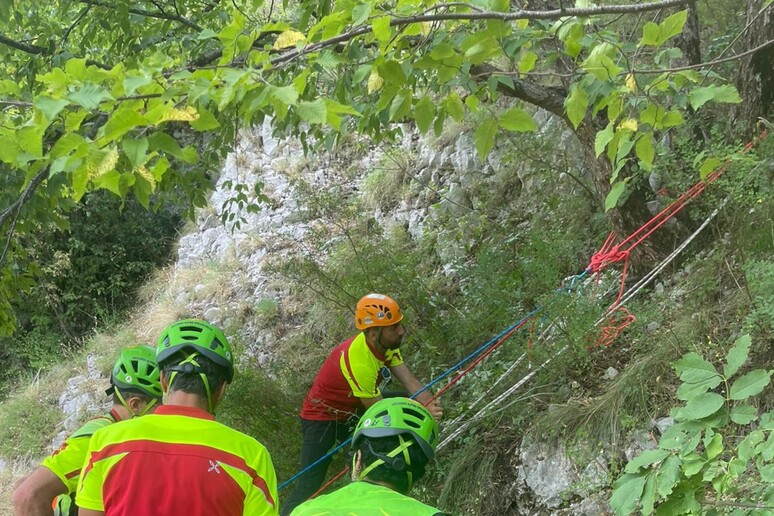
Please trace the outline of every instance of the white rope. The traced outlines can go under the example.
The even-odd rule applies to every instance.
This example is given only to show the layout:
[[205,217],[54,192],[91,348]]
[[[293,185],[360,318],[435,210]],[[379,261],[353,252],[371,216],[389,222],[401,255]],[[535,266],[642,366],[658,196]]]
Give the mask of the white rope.
[[[625,293],[620,302],[616,303],[606,311],[605,315],[596,321],[592,327],[596,327],[603,323],[611,313],[634,297],[640,290],[646,286],[690,244],[695,238],[714,218],[725,205],[728,199],[725,199],[705,220],[693,234],[671,253],[655,268],[646,275]],[[483,419],[490,414],[488,410],[509,397],[541,370],[547,366],[552,360],[564,352],[570,345],[566,344],[553,355],[494,399],[487,404],[469,419],[454,430],[442,440],[436,449],[441,450],[450,442],[461,434],[474,423]],[[453,425],[463,417],[464,413],[449,423]],[[514,365],[520,363],[526,354],[522,354]],[[482,396],[469,407],[475,406],[481,400]],[[547,328],[541,335],[540,342],[548,330]],[[497,383],[505,376],[503,374]],[[513,366],[506,373],[510,373]],[[487,392],[491,391],[494,385]]]

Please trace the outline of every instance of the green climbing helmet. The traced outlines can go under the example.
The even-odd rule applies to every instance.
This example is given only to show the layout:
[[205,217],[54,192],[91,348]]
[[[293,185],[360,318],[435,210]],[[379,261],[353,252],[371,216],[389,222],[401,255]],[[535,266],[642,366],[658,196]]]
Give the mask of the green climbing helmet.
[[422,404],[407,398],[387,398],[377,402],[367,409],[361,418],[353,434],[352,447],[357,447],[360,440],[363,436],[374,438],[410,434],[419,445],[428,460],[433,458],[438,441],[439,427],[432,415]]
[[158,341],[156,352],[156,358],[159,364],[163,367],[166,360],[179,351],[186,350],[199,353],[219,365],[227,369],[227,382],[231,383],[234,371],[232,351],[229,343],[222,331],[210,323],[195,319],[185,319],[172,324],[163,331]]
[[122,349],[112,371],[111,380],[111,385],[121,390],[139,390],[155,398],[162,398],[162,392],[160,381],[160,371],[157,363],[155,350],[151,346],[145,345],[138,345]]

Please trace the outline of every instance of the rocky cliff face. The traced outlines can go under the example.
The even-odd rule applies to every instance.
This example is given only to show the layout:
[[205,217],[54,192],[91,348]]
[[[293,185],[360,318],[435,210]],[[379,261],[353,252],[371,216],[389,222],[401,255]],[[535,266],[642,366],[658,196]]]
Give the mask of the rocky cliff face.
[[[387,209],[377,206],[369,214],[380,226],[402,225],[415,238],[432,231],[438,234],[436,251],[446,274],[454,274],[454,262],[465,257],[467,242],[458,236],[444,235],[440,214],[462,217],[498,188],[507,188],[504,199],[539,191],[544,179],[526,166],[517,164],[516,179],[502,185],[502,168],[514,166],[508,143],[500,144],[484,163],[477,158],[474,143],[467,132],[444,140],[429,141],[409,132],[391,147],[368,147],[314,156],[305,155],[299,140],[275,138],[268,124],[242,134],[238,148],[227,157],[208,208],[200,211],[195,226],[180,239],[173,276],[192,275],[200,281],[171,282],[167,296],[179,314],[204,318],[238,335],[248,357],[270,370],[276,344],[297,329],[302,319],[282,307],[288,292],[283,280],[272,273],[270,265],[309,251],[308,235],[331,222],[322,217],[311,217],[298,189],[335,190],[344,196],[364,195],[368,178],[388,156],[399,156],[409,172],[405,180],[421,186]],[[529,441],[513,457],[513,490],[519,513],[601,514],[608,509],[603,497],[596,499],[593,493],[604,485],[607,474],[604,456],[587,464],[575,464],[561,445],[551,447]],[[69,417],[55,445],[72,429],[80,411],[99,412],[95,399],[78,389],[85,380],[73,377],[59,404]],[[560,140],[567,156],[581,156],[572,152],[573,140],[559,129],[557,121],[538,113],[544,137]],[[276,324],[267,325],[251,315],[261,305],[284,314]],[[554,174],[569,181],[564,166],[577,173],[583,165],[571,159],[555,163]],[[563,502],[569,497],[584,500],[570,505]],[[331,243],[342,237],[332,230],[329,237]],[[216,282],[206,276],[217,273]],[[90,368],[88,375],[100,375]],[[260,211],[247,207],[258,204]]]

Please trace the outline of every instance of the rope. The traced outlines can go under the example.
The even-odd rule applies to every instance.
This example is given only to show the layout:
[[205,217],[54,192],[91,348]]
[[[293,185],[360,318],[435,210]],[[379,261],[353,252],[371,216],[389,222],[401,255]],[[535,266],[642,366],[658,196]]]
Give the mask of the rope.
[[[535,369],[519,380],[496,398],[487,404],[466,422],[454,430],[443,439],[437,448],[439,450],[443,448],[450,442],[457,437],[474,423],[487,417],[490,408],[495,406],[510,396],[558,356],[567,350],[570,345],[566,345],[561,348],[551,357],[546,360]],[[694,233],[636,284],[629,289],[620,303],[622,304],[632,299],[640,290],[646,286],[686,248],[704,229],[726,204],[727,198],[710,214]],[[589,331],[603,323],[609,315],[621,306],[614,304],[605,315],[596,321]],[[546,329],[537,340],[541,343],[547,334]],[[452,424],[462,418],[464,414],[453,420]]]

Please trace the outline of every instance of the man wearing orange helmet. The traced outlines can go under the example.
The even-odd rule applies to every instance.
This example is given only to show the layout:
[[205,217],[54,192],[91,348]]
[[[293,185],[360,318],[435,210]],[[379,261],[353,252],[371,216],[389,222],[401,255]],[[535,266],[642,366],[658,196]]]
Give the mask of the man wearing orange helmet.
[[[403,361],[399,349],[405,337],[402,310],[392,298],[379,294],[367,294],[357,303],[355,314],[355,325],[362,332],[339,344],[327,357],[315,379],[300,411],[303,439],[301,454],[301,465],[302,471],[319,460],[337,443],[347,438],[352,433],[348,423],[361,412],[383,398],[380,388],[383,379],[382,368],[387,367],[391,373],[409,393],[415,393],[423,388],[423,384],[417,380]],[[332,458],[327,458],[300,476],[291,495],[281,506],[281,514],[286,515],[316,492],[322,484]],[[442,416],[442,410],[437,400],[432,402],[430,393],[424,391],[415,397],[422,404],[428,403],[427,408],[437,420]]]

